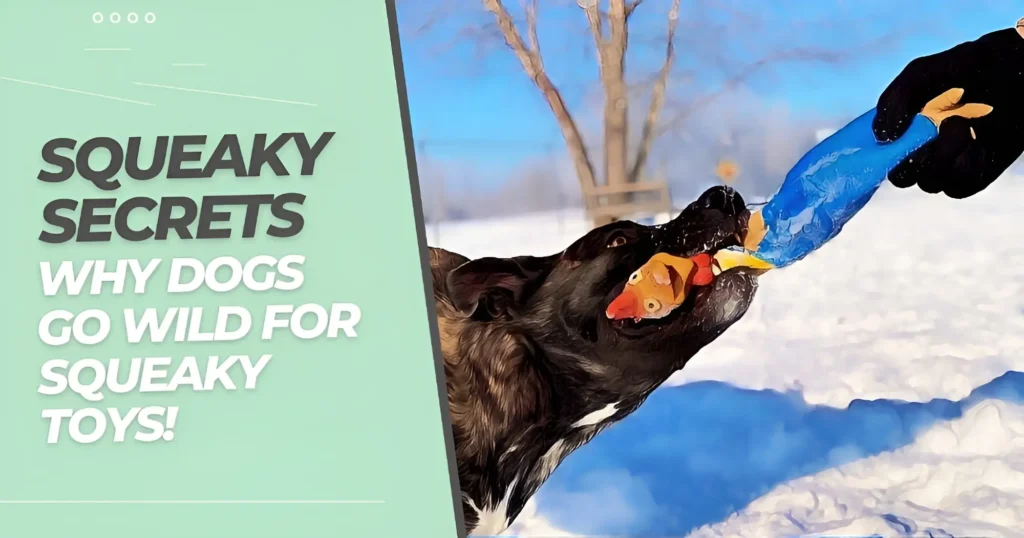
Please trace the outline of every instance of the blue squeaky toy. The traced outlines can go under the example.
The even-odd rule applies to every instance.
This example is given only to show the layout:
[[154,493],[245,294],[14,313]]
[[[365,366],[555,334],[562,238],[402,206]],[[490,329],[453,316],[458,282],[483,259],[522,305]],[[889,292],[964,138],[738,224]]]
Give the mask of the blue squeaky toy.
[[886,179],[888,173],[913,152],[937,136],[943,120],[955,116],[974,118],[983,116],[993,111],[991,106],[973,103],[960,104],[964,91],[955,87],[933,99],[914,118],[905,134],[893,142],[879,143],[874,136],[871,125],[877,110],[868,111],[817,145],[801,158],[787,175],[781,187],[759,211],[752,214],[748,234],[742,249],[721,251],[715,256],[722,270],[737,266],[745,266],[766,270],[785,267],[802,259],[835,237],[852,217],[863,208]]

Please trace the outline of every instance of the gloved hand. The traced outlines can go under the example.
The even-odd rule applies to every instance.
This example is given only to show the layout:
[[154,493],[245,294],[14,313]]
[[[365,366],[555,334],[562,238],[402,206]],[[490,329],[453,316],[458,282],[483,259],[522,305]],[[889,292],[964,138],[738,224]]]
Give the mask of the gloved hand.
[[950,88],[965,89],[961,103],[982,103],[994,107],[992,113],[976,119],[950,118],[943,122],[938,137],[926,144],[895,168],[888,176],[891,183],[903,189],[917,184],[926,193],[942,193],[957,199],[969,197],[985,189],[1024,152],[1024,17],[1015,27],[990,33],[974,41],[963,43],[943,52],[918,58],[909,63],[879,97],[873,128],[876,138],[883,142],[894,140],[904,134],[915,114],[921,111],[926,103]]

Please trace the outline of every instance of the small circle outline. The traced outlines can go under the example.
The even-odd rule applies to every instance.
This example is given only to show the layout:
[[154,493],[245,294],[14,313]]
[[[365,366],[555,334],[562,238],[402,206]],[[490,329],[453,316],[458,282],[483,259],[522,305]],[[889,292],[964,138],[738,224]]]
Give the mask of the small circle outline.
[[[109,21],[113,24],[118,24],[121,20],[121,15],[117,12],[112,12],[109,17]],[[115,19],[116,16],[116,21]]]
[[[138,22],[139,18],[138,14],[134,12],[130,12],[126,17],[127,22],[130,24],[134,24]],[[134,21],[133,19],[134,16]]]
[[155,13],[151,12],[147,12],[144,16],[144,19],[147,24],[152,24],[156,22],[156,17]]
[[[102,12],[97,12],[93,13],[92,18],[93,23],[98,24],[103,23],[104,19],[104,16]],[[98,21],[97,19],[98,16]]]

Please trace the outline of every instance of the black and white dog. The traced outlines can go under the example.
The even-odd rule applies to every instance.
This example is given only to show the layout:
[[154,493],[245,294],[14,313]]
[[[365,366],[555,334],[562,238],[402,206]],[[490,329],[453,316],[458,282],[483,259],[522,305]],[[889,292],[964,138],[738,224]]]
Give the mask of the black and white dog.
[[527,502],[567,455],[593,438],[602,429],[634,412],[654,389],[745,314],[756,290],[756,271],[739,268],[720,273],[712,285],[701,288],[665,319],[638,321],[611,321],[603,314],[610,300],[621,291],[629,275],[665,244],[675,244],[678,254],[686,256],[740,244],[750,215],[739,195],[724,186],[710,189],[666,226],[646,226],[624,220],[592,230],[559,254],[545,257],[485,258],[472,260],[441,249],[431,249],[431,267],[466,528],[471,535],[496,535],[508,528]]

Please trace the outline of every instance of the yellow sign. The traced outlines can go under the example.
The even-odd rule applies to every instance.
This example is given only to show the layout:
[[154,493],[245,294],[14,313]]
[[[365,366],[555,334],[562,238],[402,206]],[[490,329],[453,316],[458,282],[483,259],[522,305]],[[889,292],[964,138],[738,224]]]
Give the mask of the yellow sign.
[[734,161],[728,160],[721,160],[716,167],[715,173],[725,184],[731,184],[737,176],[739,172],[739,167]]

